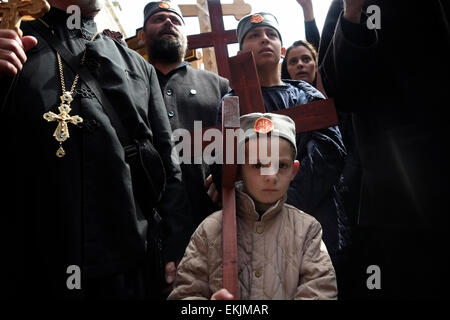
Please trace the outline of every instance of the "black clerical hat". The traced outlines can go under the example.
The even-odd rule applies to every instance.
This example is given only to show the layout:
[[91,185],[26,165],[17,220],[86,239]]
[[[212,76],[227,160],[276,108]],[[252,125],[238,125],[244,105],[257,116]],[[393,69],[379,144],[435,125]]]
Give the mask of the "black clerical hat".
[[181,19],[183,23],[185,23],[180,8],[175,4],[169,1],[152,1],[154,2],[150,2],[145,6],[144,11],[144,25],[149,17],[158,12],[165,11],[173,12],[174,13],[178,15]]

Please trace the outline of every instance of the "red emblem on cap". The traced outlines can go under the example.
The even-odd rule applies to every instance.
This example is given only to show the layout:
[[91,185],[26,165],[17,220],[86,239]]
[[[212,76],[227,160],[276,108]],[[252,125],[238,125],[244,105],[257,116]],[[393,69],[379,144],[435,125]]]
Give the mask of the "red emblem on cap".
[[255,14],[251,17],[250,22],[253,23],[262,23],[260,22],[264,21],[264,17],[263,17],[259,14]]
[[254,131],[256,132],[265,134],[270,132],[274,129],[274,125],[272,121],[270,119],[263,117],[256,119],[254,126]]
[[166,2],[161,2],[159,5],[160,8],[164,9],[168,9],[170,8],[170,4]]

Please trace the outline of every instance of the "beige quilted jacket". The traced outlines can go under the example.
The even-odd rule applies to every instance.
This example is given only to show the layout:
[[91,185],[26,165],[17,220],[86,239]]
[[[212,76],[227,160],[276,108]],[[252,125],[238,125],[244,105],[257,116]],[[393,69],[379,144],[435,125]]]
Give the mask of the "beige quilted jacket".
[[[253,200],[245,193],[236,190],[237,205],[238,267],[240,298],[246,300],[273,299],[337,299],[337,289],[335,272],[326,248],[322,240],[321,226],[313,217],[285,203],[283,199],[263,214],[261,220],[255,209]],[[193,235],[178,268],[174,289],[168,299],[209,299],[213,293],[222,288],[222,212],[218,211],[206,218],[199,226]]]

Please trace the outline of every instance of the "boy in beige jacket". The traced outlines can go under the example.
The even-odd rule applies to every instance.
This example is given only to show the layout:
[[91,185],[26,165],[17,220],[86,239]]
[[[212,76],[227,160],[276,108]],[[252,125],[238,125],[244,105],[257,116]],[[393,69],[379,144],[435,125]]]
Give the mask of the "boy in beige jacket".
[[[239,174],[243,184],[237,186],[236,199],[239,291],[241,299],[248,300],[271,299],[337,299],[337,290],[335,272],[326,248],[322,240],[322,228],[315,218],[285,203],[287,188],[299,169],[299,163],[296,159],[295,124],[289,117],[270,113],[252,113],[241,117],[241,128],[245,133],[238,138],[238,146],[244,146],[240,149],[245,151],[245,164],[239,165]],[[178,268],[174,289],[167,299],[233,299],[232,295],[222,287],[222,211],[218,211],[205,219],[199,226],[193,235]]]

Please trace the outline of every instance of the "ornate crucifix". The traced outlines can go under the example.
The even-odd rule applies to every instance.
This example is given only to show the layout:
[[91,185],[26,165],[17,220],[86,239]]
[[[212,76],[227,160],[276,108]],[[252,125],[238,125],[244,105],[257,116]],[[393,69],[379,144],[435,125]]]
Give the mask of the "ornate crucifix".
[[44,0],[9,0],[8,2],[4,2],[0,3],[0,14],[1,20],[0,25],[0,29],[10,29],[15,31],[21,38],[22,34],[20,27],[21,20],[25,16],[31,16],[36,19],[40,17],[50,10],[50,5]]
[[66,141],[70,136],[68,126],[68,122],[76,125],[83,122],[83,119],[79,116],[76,115],[72,116],[70,114],[71,109],[70,104],[73,100],[71,93],[66,91],[60,97],[61,103],[58,109],[60,113],[56,114],[50,111],[43,115],[44,119],[50,122],[58,121],[57,127],[53,135],[60,145],[58,151],[57,149],[56,155],[61,158],[65,155],[65,151],[62,147],[62,142]]

